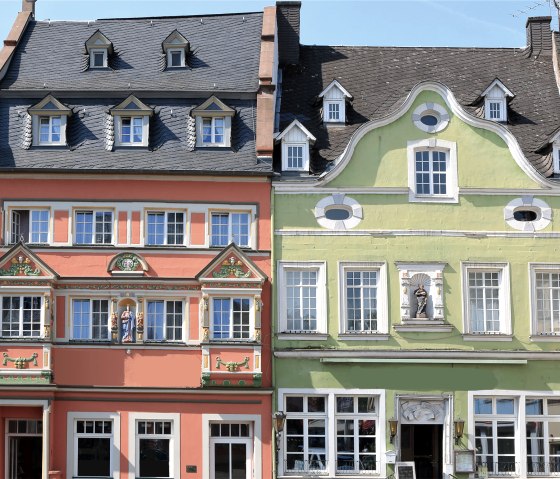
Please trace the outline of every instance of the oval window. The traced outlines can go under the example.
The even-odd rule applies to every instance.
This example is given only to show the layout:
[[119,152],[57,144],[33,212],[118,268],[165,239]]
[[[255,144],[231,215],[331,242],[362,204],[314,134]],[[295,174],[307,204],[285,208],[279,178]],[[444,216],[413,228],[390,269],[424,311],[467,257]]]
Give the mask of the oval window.
[[513,215],[515,220],[517,221],[524,222],[529,222],[534,221],[536,220],[538,216],[536,212],[532,210],[524,209],[520,209],[515,211],[514,211]]
[[422,116],[420,120],[424,125],[429,126],[435,126],[439,123],[439,118],[436,116],[432,114],[427,114]]
[[339,207],[335,207],[329,209],[325,211],[325,216],[328,220],[343,221],[348,219],[352,216],[352,212],[345,208]]

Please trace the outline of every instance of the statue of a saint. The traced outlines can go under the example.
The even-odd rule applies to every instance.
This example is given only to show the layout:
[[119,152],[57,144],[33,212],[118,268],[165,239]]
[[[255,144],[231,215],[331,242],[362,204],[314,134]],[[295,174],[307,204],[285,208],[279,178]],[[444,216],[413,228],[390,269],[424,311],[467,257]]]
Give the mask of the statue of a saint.
[[428,295],[422,284],[419,284],[417,289],[413,292],[417,300],[417,309],[416,313],[415,318],[427,318],[426,311]]
[[122,341],[124,343],[134,342],[134,331],[136,327],[136,320],[134,312],[131,310],[128,304],[126,308],[121,315]]

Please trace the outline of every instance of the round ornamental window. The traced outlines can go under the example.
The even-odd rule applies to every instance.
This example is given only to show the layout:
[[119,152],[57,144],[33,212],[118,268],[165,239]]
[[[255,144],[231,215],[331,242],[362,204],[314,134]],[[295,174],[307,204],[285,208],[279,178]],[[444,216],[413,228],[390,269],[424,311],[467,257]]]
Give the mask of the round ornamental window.
[[435,133],[444,130],[449,122],[450,117],[445,108],[438,104],[434,103],[425,103],[418,106],[414,111],[412,115],[412,119],[416,127],[423,131],[430,133]]
[[509,202],[504,209],[504,219],[509,226],[517,230],[531,232],[541,230],[547,227],[552,220],[552,209],[542,200],[529,196],[515,199]]
[[315,217],[319,225],[325,228],[333,230],[345,230],[353,228],[359,224],[363,217],[363,213],[361,205],[355,200],[341,193],[329,196],[322,199],[316,204],[314,212]]

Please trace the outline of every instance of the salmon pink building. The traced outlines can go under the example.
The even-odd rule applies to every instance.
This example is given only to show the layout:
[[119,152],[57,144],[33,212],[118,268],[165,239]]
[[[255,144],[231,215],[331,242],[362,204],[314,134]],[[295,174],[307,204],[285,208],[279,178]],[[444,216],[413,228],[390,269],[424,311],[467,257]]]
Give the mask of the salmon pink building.
[[35,21],[35,0],[26,0],[0,55],[0,448],[0,476],[9,479],[132,478],[239,479],[272,477],[272,429],[270,333],[270,190],[276,49],[276,8],[254,13],[184,17],[112,19],[83,22]]

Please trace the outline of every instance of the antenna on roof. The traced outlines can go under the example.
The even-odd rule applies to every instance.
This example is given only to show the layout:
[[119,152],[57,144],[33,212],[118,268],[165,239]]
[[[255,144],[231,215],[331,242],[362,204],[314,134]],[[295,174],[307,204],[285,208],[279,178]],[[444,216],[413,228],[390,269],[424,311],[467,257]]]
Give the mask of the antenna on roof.
[[153,27],[153,20],[150,20],[150,26]]
[[201,17],[200,22],[200,24],[203,24],[203,20]]
[[243,22],[247,21],[246,20],[245,16],[243,16],[242,19]]

